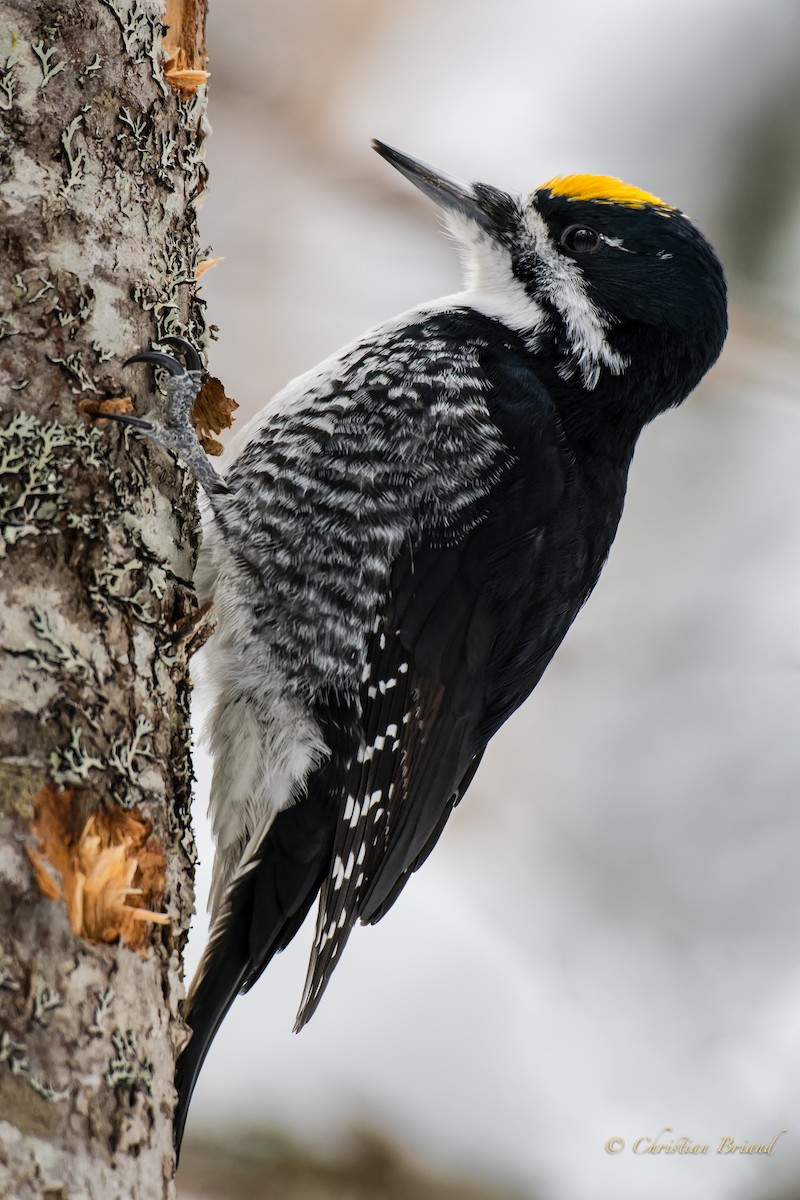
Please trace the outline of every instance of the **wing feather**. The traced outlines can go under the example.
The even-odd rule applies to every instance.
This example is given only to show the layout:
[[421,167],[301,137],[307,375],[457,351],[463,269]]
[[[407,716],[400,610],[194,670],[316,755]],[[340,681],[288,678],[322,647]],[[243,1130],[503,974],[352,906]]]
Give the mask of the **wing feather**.
[[[533,375],[518,376],[508,367],[508,347],[502,358],[484,363],[491,386],[485,399],[498,436],[505,442],[500,473],[469,510],[461,508],[450,523],[441,508],[434,522],[422,517],[399,549],[366,651],[367,668],[360,693],[364,738],[357,755],[348,765],[329,875],[321,890],[316,936],[297,1024],[300,1028],[313,1013],[354,924],[380,920],[436,842],[454,807],[470,783],[490,736],[532,689],[586,594],[579,581],[541,577],[547,537],[552,536],[550,553],[573,535],[552,525],[571,470],[547,394]],[[568,597],[574,585],[574,598],[557,609],[551,604],[554,587]],[[539,620],[541,613],[552,614],[552,628]]]
[[330,872],[322,887],[315,940],[296,1028],[303,1026],[315,1010],[329,977],[355,923],[378,920],[434,844],[478,763],[484,746],[475,742],[475,730],[482,713],[480,679],[493,639],[484,628],[480,595],[464,589],[459,563],[465,547],[420,547],[406,549],[394,572],[392,601],[376,621],[368,650],[368,666],[360,689],[364,735],[356,755],[348,765]]

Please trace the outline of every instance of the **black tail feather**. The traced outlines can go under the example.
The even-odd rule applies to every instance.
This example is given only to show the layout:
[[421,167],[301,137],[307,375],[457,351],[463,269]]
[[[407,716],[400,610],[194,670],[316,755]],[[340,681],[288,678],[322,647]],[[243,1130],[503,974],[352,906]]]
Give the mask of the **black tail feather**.
[[211,931],[210,939],[189,996],[184,1017],[193,1034],[178,1060],[176,1075],[178,1098],[174,1121],[175,1146],[178,1156],[194,1086],[215,1035],[238,993],[252,986],[276,952],[285,948],[304,920],[330,867],[339,796],[337,786],[342,774],[338,756],[331,756],[309,779],[305,797],[278,813],[266,836],[256,864],[233,883]]
[[250,968],[249,935],[249,910],[252,906],[253,878],[249,877],[242,880],[229,899],[229,913],[225,917],[225,929],[222,937],[213,945],[209,945],[191,989],[184,1017],[192,1032],[191,1039],[178,1058],[176,1073],[177,1104],[174,1119],[174,1137],[176,1152],[179,1156],[189,1106],[198,1076],[216,1033],[240,990]]

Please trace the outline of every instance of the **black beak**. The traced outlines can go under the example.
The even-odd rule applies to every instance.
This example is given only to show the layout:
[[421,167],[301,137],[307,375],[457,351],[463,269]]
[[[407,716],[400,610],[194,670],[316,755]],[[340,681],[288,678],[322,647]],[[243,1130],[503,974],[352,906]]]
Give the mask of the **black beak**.
[[494,223],[489,213],[485,210],[475,187],[441,171],[374,138],[371,147],[442,209],[457,212],[469,218],[485,229],[492,230]]

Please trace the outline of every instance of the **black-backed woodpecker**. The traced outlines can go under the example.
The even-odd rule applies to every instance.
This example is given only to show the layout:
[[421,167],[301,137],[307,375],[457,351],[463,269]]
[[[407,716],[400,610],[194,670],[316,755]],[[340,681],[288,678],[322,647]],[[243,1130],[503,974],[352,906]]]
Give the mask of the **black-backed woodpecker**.
[[237,993],[252,986],[274,955],[292,939],[319,894],[316,933],[297,1028],[311,1017],[356,922],[378,922],[430,852],[474,775],[490,738],[532,691],[597,581],[618,527],[634,445],[646,422],[685,399],[720,354],[727,327],[724,273],[710,245],[685,215],[656,197],[608,176],[558,176],[523,198],[480,183],[468,185],[377,141],[375,150],[439,205],[466,261],[465,291],[419,307],[374,329],[283,389],[233,440],[222,476],[213,470],[192,433],[188,415],[203,374],[197,350],[177,337],[186,363],[157,350],[135,356],[170,371],[167,419],[122,417],[187,462],[210,502],[198,574],[200,596],[213,599],[218,625],[207,652],[216,695],[209,733],[214,756],[211,808],[216,843],[210,940],[189,994],[186,1018],[194,1033],[179,1062],[178,1145],[192,1090],[209,1045]]

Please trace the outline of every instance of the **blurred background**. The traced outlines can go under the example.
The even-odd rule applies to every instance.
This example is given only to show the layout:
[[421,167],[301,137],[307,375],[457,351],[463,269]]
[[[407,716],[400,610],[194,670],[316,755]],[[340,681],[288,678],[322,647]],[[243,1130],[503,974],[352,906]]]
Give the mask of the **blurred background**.
[[[180,1177],[182,1200],[212,1197],[516,1200],[796,1200],[800,1195],[800,738],[800,522],[800,347],[795,328],[800,309],[800,8],[795,0],[674,0],[656,7],[636,0],[415,0],[379,4],[366,0],[211,0],[210,190],[200,215],[203,238],[225,261],[202,278],[210,319],[220,330],[209,361],[247,417],[288,380],[382,319],[460,286],[457,257],[440,232],[434,208],[368,148],[374,134],[457,175],[527,192],[557,172],[602,172],[626,178],[689,211],[715,244],[730,276],[733,328],[721,361],[691,400],[644,431],[633,466],[626,512],[604,577],[533,697],[499,734],[435,853],[378,928],[357,930],[310,1027],[291,1035],[311,941],[310,924],[233,1010],[214,1045],[196,1093]],[[200,748],[195,818],[201,858],[189,970],[201,952],[212,850],[204,815],[209,767]],[[707,1156],[634,1155],[633,1140],[708,1142]],[[771,1156],[714,1153],[721,1138],[767,1144],[784,1128]],[[610,1137],[626,1139],[622,1153],[605,1153]]]

